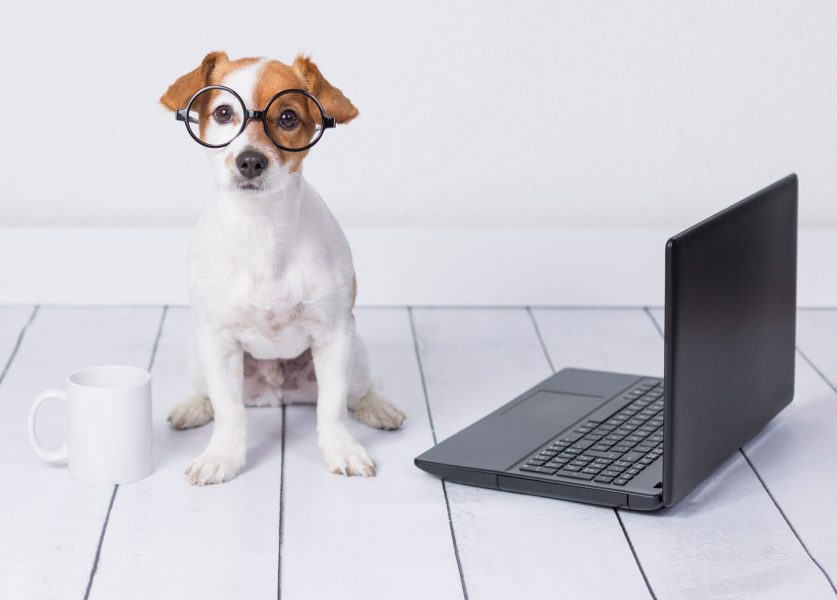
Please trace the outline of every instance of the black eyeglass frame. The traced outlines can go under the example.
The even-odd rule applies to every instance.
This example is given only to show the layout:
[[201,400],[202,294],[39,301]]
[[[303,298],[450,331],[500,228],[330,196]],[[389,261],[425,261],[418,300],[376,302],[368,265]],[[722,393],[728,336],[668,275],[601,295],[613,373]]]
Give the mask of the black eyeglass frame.
[[[284,151],[293,152],[301,152],[309,149],[320,140],[325,130],[336,127],[336,118],[327,115],[319,100],[309,92],[301,89],[288,89],[277,93],[269,101],[263,110],[249,110],[239,94],[230,88],[219,85],[211,85],[198,90],[190,99],[185,108],[175,110],[176,121],[183,121],[190,136],[198,143],[209,148],[221,148],[227,146],[243,132],[250,120],[257,119],[261,121],[266,134],[273,144]],[[322,125],[316,137],[306,145],[300,148],[291,148],[284,146],[275,140],[269,129],[266,117],[269,110],[273,103],[281,97],[291,93],[302,94],[315,103],[321,114]],[[189,113],[194,102],[202,93],[214,89],[223,90],[233,95],[238,101],[244,110],[244,117],[238,131],[226,142],[222,144],[210,144],[201,140],[192,130],[189,123],[197,123],[196,119],[189,119]]]

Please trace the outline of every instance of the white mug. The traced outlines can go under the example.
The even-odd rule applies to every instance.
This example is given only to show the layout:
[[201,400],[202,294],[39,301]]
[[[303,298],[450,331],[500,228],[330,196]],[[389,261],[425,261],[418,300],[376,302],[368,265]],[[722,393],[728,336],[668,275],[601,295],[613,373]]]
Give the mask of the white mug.
[[[69,463],[69,476],[79,481],[100,484],[128,483],[148,476],[153,470],[151,435],[151,375],[143,369],[127,366],[98,366],[78,370],[67,376],[66,391],[52,389],[44,391],[33,401],[28,418],[28,432],[31,445],[40,457],[50,463]],[[68,441],[58,450],[46,450],[39,443],[35,428],[36,415],[41,404],[50,397],[60,399],[66,404],[68,417]]]

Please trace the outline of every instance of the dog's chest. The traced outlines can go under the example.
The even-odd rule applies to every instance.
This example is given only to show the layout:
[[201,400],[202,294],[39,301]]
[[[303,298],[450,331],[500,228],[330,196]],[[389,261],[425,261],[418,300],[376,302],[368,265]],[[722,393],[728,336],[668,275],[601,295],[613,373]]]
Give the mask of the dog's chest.
[[286,310],[275,308],[263,308],[253,305],[239,307],[234,310],[235,316],[231,325],[234,334],[244,349],[256,358],[263,359],[283,358],[288,359],[297,357],[310,347],[311,343],[310,333],[302,317],[305,310],[301,302]]
[[259,359],[293,358],[298,356],[311,346],[310,328],[312,315],[308,314],[307,301],[310,294],[304,278],[296,275],[294,270],[286,270],[281,277],[274,277],[269,266],[253,261],[234,268],[227,268],[223,274],[217,271],[210,276],[200,276],[200,268],[193,269],[192,290],[203,309],[213,321],[231,333],[247,352]]
[[244,349],[256,358],[296,358],[311,346],[310,321],[306,320],[307,314],[303,291],[285,281],[264,281],[259,285],[248,286],[241,294],[236,294],[236,302],[228,308],[229,314],[227,319],[231,330]]

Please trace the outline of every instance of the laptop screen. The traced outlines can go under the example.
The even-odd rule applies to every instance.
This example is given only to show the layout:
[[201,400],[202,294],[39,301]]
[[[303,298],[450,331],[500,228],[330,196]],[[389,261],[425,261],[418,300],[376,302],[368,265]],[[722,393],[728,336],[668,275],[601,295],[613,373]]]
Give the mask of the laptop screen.
[[663,502],[667,506],[679,501],[765,426],[793,398],[795,338],[797,227],[797,176],[791,175],[670,239],[666,249],[665,365],[665,412]]

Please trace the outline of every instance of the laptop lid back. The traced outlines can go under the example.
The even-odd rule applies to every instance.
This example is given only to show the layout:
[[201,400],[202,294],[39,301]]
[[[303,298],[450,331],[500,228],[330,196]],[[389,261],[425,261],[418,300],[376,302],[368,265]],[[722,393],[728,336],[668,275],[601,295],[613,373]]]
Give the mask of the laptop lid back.
[[665,400],[663,502],[666,506],[676,503],[757,433],[793,398],[794,385],[797,231],[797,176],[792,174],[761,191],[669,239],[666,250],[665,343]]

